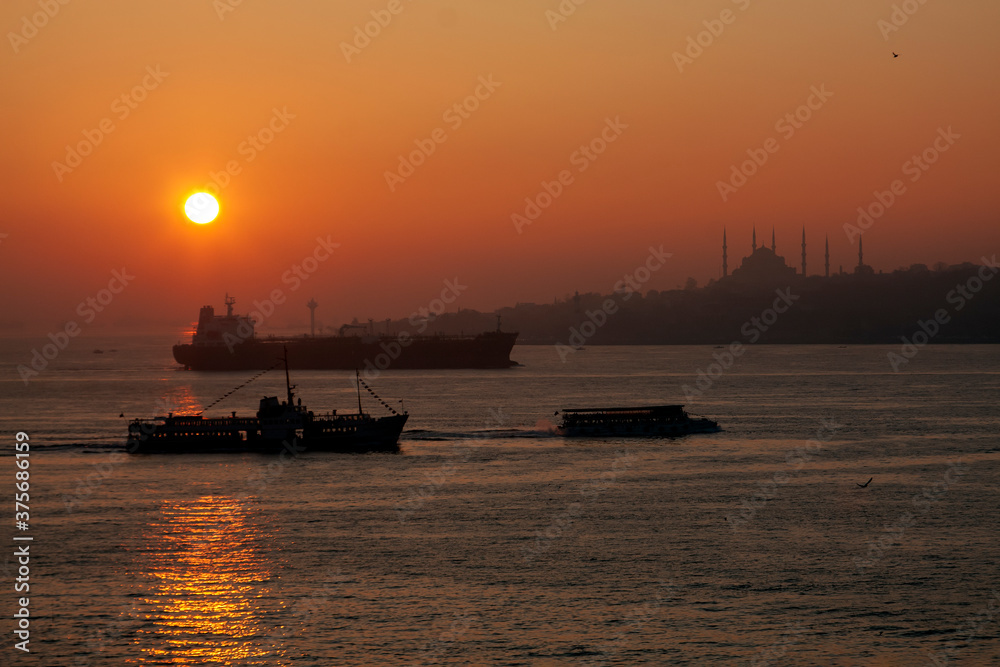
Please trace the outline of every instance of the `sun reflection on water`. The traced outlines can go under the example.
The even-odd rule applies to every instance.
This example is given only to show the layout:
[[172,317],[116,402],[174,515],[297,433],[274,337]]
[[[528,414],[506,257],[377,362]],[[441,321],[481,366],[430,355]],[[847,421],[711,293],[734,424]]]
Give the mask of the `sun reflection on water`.
[[146,621],[136,634],[135,643],[144,654],[141,664],[171,664],[266,665],[287,664],[267,636],[270,629],[264,623],[265,603],[269,596],[273,565],[265,555],[269,534],[244,500],[223,496],[203,496],[193,501],[165,503],[160,520],[147,525],[144,579],[151,583],[142,600]]
[[183,385],[170,388],[158,403],[158,407],[163,414],[170,412],[180,415],[185,415],[198,414],[203,409],[203,405],[194,394],[190,386]]

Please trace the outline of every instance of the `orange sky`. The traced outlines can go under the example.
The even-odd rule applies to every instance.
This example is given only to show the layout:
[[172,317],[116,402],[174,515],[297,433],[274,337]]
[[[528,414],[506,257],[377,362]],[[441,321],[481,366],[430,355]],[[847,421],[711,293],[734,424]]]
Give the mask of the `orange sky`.
[[[866,262],[884,271],[915,263],[977,261],[1000,250],[997,126],[1000,4],[989,0],[927,1],[885,40],[877,22],[891,19],[894,1],[857,0],[823,3],[795,0],[589,0],[551,28],[560,0],[400,0],[397,15],[385,14],[391,0],[283,3],[270,0],[101,1],[5,0],[0,8],[5,44],[0,49],[3,211],[0,217],[0,324],[18,322],[43,331],[68,319],[122,267],[136,277],[92,324],[191,322],[204,302],[220,305],[227,290],[244,306],[278,288],[289,299],[274,321],[307,320],[304,301],[316,297],[321,321],[405,317],[438,296],[447,278],[469,286],[455,305],[486,310],[523,301],[547,302],[576,290],[609,292],[616,281],[644,261],[652,244],[674,254],[646,287],[670,290],[692,275],[702,283],[719,274],[721,229],[728,228],[731,266],[748,250],[752,224],[766,239],[775,226],[779,251],[798,267],[800,227],[808,228],[810,273],[822,270],[822,237],[829,234],[833,266],[853,266],[857,256],[842,227],[898,178],[906,191],[864,235]],[[183,199],[232,162],[239,171],[221,191],[222,215],[202,228],[183,218]],[[565,169],[573,179],[551,206],[519,234],[511,217]],[[385,173],[437,129],[446,140],[392,192]],[[772,137],[779,149],[724,202],[717,184]],[[319,236],[341,245],[296,291],[282,276],[314,251]],[[915,183],[903,164],[934,144],[940,127],[961,135]],[[729,23],[681,72],[674,57],[726,9]],[[831,94],[790,137],[775,124],[823,86]],[[608,118],[628,125],[584,171],[577,149],[600,136]],[[343,48],[374,12],[392,20],[348,61]],[[54,165],[67,162],[67,147],[88,141],[84,132],[101,139],[71,172]],[[295,116],[271,125],[280,128],[259,151],[244,142],[271,124],[276,110]],[[464,119],[446,112],[478,89],[482,97]],[[479,78],[500,83],[492,91]]]

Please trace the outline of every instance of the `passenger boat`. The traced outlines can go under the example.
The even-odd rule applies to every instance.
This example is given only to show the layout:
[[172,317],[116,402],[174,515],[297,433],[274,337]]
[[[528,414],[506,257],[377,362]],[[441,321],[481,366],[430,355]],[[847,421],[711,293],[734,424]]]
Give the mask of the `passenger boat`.
[[[393,452],[399,449],[398,440],[408,417],[407,412],[400,413],[383,402],[392,415],[383,417],[374,417],[362,411],[360,390],[364,382],[358,375],[358,414],[339,414],[334,410],[326,414],[316,414],[302,405],[301,397],[296,403],[285,357],[285,367],[287,399],[281,402],[277,397],[263,397],[255,417],[237,417],[236,412],[227,417],[205,418],[200,414],[175,416],[170,414],[149,419],[135,419],[129,422],[126,449],[131,454],[149,453],[288,452],[294,454],[309,451],[353,452]],[[365,385],[375,398],[381,400]]]
[[691,418],[683,409],[684,405],[663,405],[657,406],[574,409],[563,409],[561,422],[557,429],[560,435],[567,437],[675,437],[689,434],[717,432],[721,430],[717,422],[706,418]]

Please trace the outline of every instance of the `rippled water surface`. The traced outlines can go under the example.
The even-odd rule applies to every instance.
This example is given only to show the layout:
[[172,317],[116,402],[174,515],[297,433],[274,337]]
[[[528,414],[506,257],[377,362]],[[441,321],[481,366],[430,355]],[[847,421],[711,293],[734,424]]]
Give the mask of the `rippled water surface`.
[[[25,386],[16,373],[37,341],[0,340],[0,417],[4,451],[10,454],[16,430],[31,435],[31,528],[31,592],[31,655],[12,649],[11,614],[4,612],[1,665],[341,665],[400,664],[596,665],[673,664],[903,665],[1000,663],[1000,487],[1000,348],[932,345],[895,374],[885,357],[892,347],[756,346],[718,376],[711,347],[592,347],[561,360],[552,347],[516,347],[512,355],[524,366],[502,371],[389,371],[370,382],[384,400],[411,413],[399,455],[306,455],[293,459],[253,455],[125,456],[125,418],[205,406],[253,374],[205,374],[176,370],[169,356],[170,339],[91,340],[65,352]],[[685,402],[691,412],[718,419],[724,432],[675,440],[562,440],[551,432],[559,408]],[[351,372],[296,372],[297,393],[314,410],[357,407]],[[212,410],[251,415],[260,396],[282,391],[282,377],[266,375]],[[702,379],[703,392],[684,399],[700,369],[718,377]],[[17,575],[13,556],[0,556],[6,582]],[[16,594],[5,584],[1,608],[13,610]],[[4,456],[0,478],[13,479],[13,457]],[[366,410],[382,409],[366,396]]]

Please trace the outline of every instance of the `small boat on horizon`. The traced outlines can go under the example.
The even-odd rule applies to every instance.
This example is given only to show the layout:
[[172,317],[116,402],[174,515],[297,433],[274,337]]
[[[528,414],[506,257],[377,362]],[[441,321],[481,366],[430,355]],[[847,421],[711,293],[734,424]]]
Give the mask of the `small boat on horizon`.
[[575,409],[563,409],[561,422],[556,431],[565,437],[677,437],[690,434],[717,432],[721,430],[717,422],[706,418],[692,418],[683,409],[684,405],[662,405],[654,406]]

